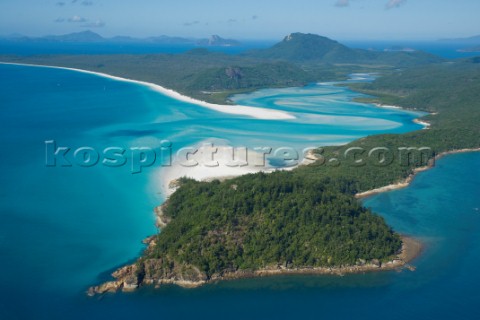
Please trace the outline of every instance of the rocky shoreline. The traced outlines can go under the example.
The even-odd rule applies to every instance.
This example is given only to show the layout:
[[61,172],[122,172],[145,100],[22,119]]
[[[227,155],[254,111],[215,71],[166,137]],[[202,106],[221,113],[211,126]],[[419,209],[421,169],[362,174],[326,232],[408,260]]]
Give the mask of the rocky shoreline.
[[[168,271],[164,271],[162,259],[140,259],[134,264],[123,267],[111,274],[115,280],[104,283],[98,286],[90,287],[86,293],[90,296],[121,291],[132,292],[142,286],[152,285],[158,287],[168,284],[172,284],[187,288],[194,288],[209,283],[226,280],[282,275],[341,275],[404,269],[415,270],[409,263],[421,253],[422,243],[410,237],[402,236],[402,250],[388,262],[382,262],[377,260],[367,261],[359,259],[356,265],[329,267],[317,267],[289,268],[279,265],[257,270],[226,270],[220,274],[215,274],[208,278],[204,273],[194,266],[181,265],[170,267]],[[480,148],[474,149],[463,149],[444,152],[437,155],[431,160],[427,166],[414,169],[412,174],[399,183],[356,194],[356,198],[364,198],[379,193],[407,187],[418,172],[427,170],[434,166],[435,160],[449,154],[472,152],[479,152]],[[163,210],[167,204],[168,200],[164,204],[155,208],[156,222],[157,227],[162,228],[166,227],[171,220],[164,215]],[[156,235],[145,239],[144,243],[148,245],[146,251],[151,250],[156,244]],[[315,156],[312,152],[309,156]]]
[[[405,236],[402,237],[403,245],[401,251],[391,260],[387,262],[382,262],[375,259],[371,261],[359,260],[356,265],[332,267],[317,267],[289,268],[279,265],[257,270],[226,270],[219,274],[214,274],[209,278],[196,267],[183,265],[175,266],[168,271],[162,271],[162,259],[147,259],[118,269],[111,275],[116,279],[88,289],[87,294],[91,296],[108,293],[123,292],[131,292],[143,286],[153,286],[157,288],[163,285],[172,284],[187,288],[193,288],[219,281],[271,276],[288,275],[332,275],[341,276],[347,274],[359,274],[363,273],[405,269],[413,271],[416,269],[408,263],[420,254],[423,245],[415,239]],[[155,245],[156,236],[152,236],[143,241],[148,244],[147,251]]]
[[[166,227],[171,220],[169,217],[165,216],[163,211],[167,204],[168,204],[168,199],[165,203],[160,206],[155,207],[154,210],[155,215],[156,219],[155,218],[156,223],[155,223],[157,228],[161,228],[159,229]],[[147,238],[146,240],[150,239],[151,238]]]

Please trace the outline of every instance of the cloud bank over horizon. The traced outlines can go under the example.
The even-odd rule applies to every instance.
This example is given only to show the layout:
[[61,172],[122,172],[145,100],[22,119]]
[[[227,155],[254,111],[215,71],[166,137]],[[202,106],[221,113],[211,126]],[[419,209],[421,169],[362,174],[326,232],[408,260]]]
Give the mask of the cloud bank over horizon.
[[464,0],[460,3],[448,0],[425,0],[419,1],[397,0],[332,0],[328,1],[298,0],[293,4],[287,0],[246,0],[234,2],[226,2],[222,0],[211,0],[202,2],[195,0],[180,0],[170,1],[138,0],[134,3],[126,0],[13,0],[0,2],[0,33],[6,34],[19,33],[32,36],[39,36],[47,34],[62,34],[81,31],[87,28],[101,28],[106,36],[126,35],[140,37],[157,36],[162,34],[186,37],[202,37],[213,34],[221,34],[225,37],[243,39],[278,39],[292,32],[315,33],[338,39],[433,39],[471,36],[479,33],[477,16],[480,11],[480,0]]
[[[407,0],[390,0],[385,4],[385,8],[388,9],[398,8],[407,2]],[[352,0],[338,0],[335,2],[335,6],[338,7],[342,8],[349,7],[351,3]]]
[[403,5],[408,1],[406,0],[389,0],[389,1],[386,5],[386,9],[390,9],[397,8]]

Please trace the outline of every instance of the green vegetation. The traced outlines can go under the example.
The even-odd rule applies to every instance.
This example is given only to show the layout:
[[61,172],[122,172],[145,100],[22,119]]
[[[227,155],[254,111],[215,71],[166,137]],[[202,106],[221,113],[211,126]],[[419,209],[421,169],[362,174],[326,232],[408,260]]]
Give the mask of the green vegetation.
[[[409,176],[416,167],[424,166],[428,159],[439,153],[459,149],[480,147],[480,94],[480,64],[467,60],[453,63],[439,64],[399,71],[380,78],[373,82],[352,85],[354,89],[372,95],[367,101],[401,106],[407,108],[432,112],[421,119],[431,123],[430,129],[398,135],[394,134],[370,136],[339,147],[325,147],[320,154],[326,159],[325,164],[320,161],[307,167],[296,169],[296,174],[302,174],[306,177],[312,175],[351,179],[356,192],[362,192],[394,183]],[[375,157],[368,158],[368,152],[377,147],[385,147],[393,152],[386,158],[388,165],[376,165]],[[367,163],[361,166],[355,165],[353,157],[344,157],[345,151],[350,148],[362,148],[366,152],[358,155],[357,159],[364,159]],[[405,148],[429,148],[431,152],[426,151],[422,160],[418,152],[415,159],[406,157],[405,152],[398,149]],[[338,166],[329,165],[327,159],[338,158],[342,163]]]
[[321,63],[346,64],[383,65],[399,67],[404,67],[428,64],[442,62],[442,58],[423,52],[389,52],[373,51],[349,48],[335,41],[328,38],[312,34],[293,33],[283,39],[283,41],[268,49],[259,50],[248,53],[249,56],[288,61],[300,63],[312,63],[316,64]]
[[[380,135],[367,137],[339,147],[328,147],[317,151],[323,158],[308,166],[300,167],[292,171],[249,175],[222,182],[197,182],[183,179],[181,188],[172,195],[165,208],[165,214],[173,220],[157,237],[157,246],[146,254],[145,259],[163,259],[164,263],[159,268],[175,265],[195,266],[208,276],[227,270],[258,269],[263,267],[281,265],[294,268],[308,266],[351,265],[362,259],[388,259],[400,248],[399,237],[387,227],[382,219],[361,206],[355,198],[355,194],[397,182],[411,175],[414,169],[428,163],[436,153],[458,149],[480,147],[480,128],[477,123],[480,119],[480,65],[467,61],[447,64],[440,64],[396,72],[370,83],[355,85],[356,89],[383,97],[369,99],[384,103],[388,102],[437,113],[426,118],[433,123],[431,129],[399,135]],[[384,154],[368,157],[368,152],[377,147],[383,147],[393,151],[385,155],[385,164],[378,164]],[[361,148],[366,151],[353,156],[344,156],[348,148]],[[425,152],[407,153],[400,148],[428,147]],[[357,159],[364,159],[364,165],[356,164]],[[332,158],[340,160],[331,162]]]
[[285,87],[286,86],[298,86],[315,80],[313,77],[305,71],[299,67],[285,62],[277,62],[275,63],[262,63],[251,66],[244,67],[238,66],[233,66],[222,68],[213,68],[202,71],[197,74],[192,78],[192,82],[186,89],[190,91],[209,89],[215,91],[246,89],[251,88],[264,87],[270,85]]
[[222,182],[216,181],[209,183],[183,179],[181,188],[171,196],[163,213],[173,220],[158,236],[157,243],[147,258],[163,259],[165,268],[172,263],[194,265],[208,276],[228,270],[248,269],[252,270],[272,266],[295,267],[354,265],[360,260],[384,259],[395,254],[401,247],[401,240],[385,223],[382,218],[363,208],[352,196],[345,181],[319,177],[304,180],[302,176],[284,172],[277,172],[270,174],[253,174]]
[[[142,273],[179,276],[194,273],[207,277],[227,271],[254,270],[271,266],[302,267],[352,265],[364,260],[388,260],[401,248],[401,241],[382,219],[361,206],[355,198],[355,194],[397,182],[411,175],[415,168],[425,165],[436,153],[458,149],[480,147],[480,65],[478,58],[449,62],[425,53],[388,52],[382,53],[351,49],[326,38],[310,35],[294,34],[272,48],[237,56],[214,53],[200,49],[177,55],[127,55],[75,56],[0,57],[2,61],[44,64],[79,68],[157,83],[195,97],[221,103],[233,92],[241,92],[266,87],[301,85],[313,81],[341,79],[351,72],[381,71],[383,76],[374,82],[354,85],[354,89],[371,95],[364,100],[433,112],[424,119],[432,124],[430,129],[399,135],[382,135],[367,137],[339,147],[327,147],[316,152],[323,158],[313,164],[285,172],[249,175],[222,182],[199,182],[183,179],[180,186],[164,207],[164,214],[172,220],[156,238],[156,246],[147,251],[137,266]],[[405,157],[404,147],[428,148],[423,157]],[[392,152],[368,157],[368,152],[377,147],[387,148]],[[345,153],[350,147],[360,151],[355,156]]]
[[392,70],[396,67],[419,65],[442,61],[440,58],[421,52],[406,53],[402,52],[374,52],[348,48],[335,41],[315,35],[298,34],[293,34],[290,41],[285,40],[269,49],[248,52],[241,55],[232,55],[216,52],[212,52],[202,48],[194,49],[182,54],[102,55],[52,55],[30,56],[0,56],[0,61],[37,64],[77,68],[155,83],[198,99],[221,104],[229,101],[228,96],[240,92],[253,91],[262,88],[300,86],[317,81],[325,81],[344,80],[349,73],[360,72],[374,72]]
[[37,56],[0,56],[0,61],[70,67],[105,73],[117,76],[155,83],[195,98],[216,103],[225,103],[229,95],[241,91],[247,90],[251,91],[259,88],[270,87],[302,86],[319,78],[325,80],[329,79],[332,74],[328,72],[323,78],[320,70],[312,74],[291,63],[244,57],[209,51],[205,49],[195,49],[182,54],[112,55],[59,55]]

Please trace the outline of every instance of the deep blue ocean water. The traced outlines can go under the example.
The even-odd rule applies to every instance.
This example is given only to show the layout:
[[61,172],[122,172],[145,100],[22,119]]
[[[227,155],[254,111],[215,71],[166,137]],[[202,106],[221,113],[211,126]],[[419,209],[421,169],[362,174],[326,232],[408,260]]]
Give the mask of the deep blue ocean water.
[[417,236],[427,243],[426,251],[416,262],[417,272],[396,272],[338,277],[280,277],[219,283],[192,290],[169,286],[156,290],[145,288],[135,293],[88,298],[84,291],[91,285],[107,280],[113,269],[137,258],[144,247],[140,240],[156,232],[152,208],[164,200],[156,168],[147,168],[140,174],[132,175],[129,167],[46,167],[45,162],[45,140],[56,140],[58,145],[75,148],[87,146],[100,150],[112,146],[128,147],[157,146],[164,139],[170,140],[176,149],[210,138],[220,139],[232,145],[286,145],[301,148],[306,146],[342,143],[367,135],[386,132],[398,133],[421,129],[411,121],[420,114],[353,103],[349,100],[358,94],[331,84],[313,85],[302,88],[266,90],[233,98],[240,103],[283,110],[295,115],[296,119],[283,121],[261,120],[221,113],[169,98],[141,86],[65,70],[0,65],[0,140],[2,148],[0,156],[0,319],[85,319],[145,317],[167,319],[269,318],[286,319],[369,319],[373,317],[428,319],[474,319],[479,317],[475,302],[480,299],[476,286],[480,281],[476,267],[480,261],[480,251],[476,246],[480,236],[479,191],[478,187],[480,154],[462,154],[441,159],[435,169],[419,174],[410,188],[369,198],[365,203],[383,216],[397,231]]
[[[201,47],[194,44],[173,44],[123,43],[108,42],[106,43],[67,43],[61,42],[57,43],[53,42],[21,42],[5,40],[0,39],[0,52],[3,54],[28,55],[43,54],[140,54],[163,53],[180,53]],[[277,42],[266,40],[260,41],[248,40],[243,42],[238,46],[231,46],[207,47],[209,51],[223,52],[229,54],[236,54],[242,52],[271,46]]]
[[362,49],[382,51],[394,48],[407,48],[426,52],[448,59],[457,59],[480,56],[480,52],[464,52],[461,50],[472,48],[479,44],[466,41],[423,41],[401,40],[389,40],[355,41],[349,41],[341,42],[349,47],[354,48],[360,48]]
[[[139,54],[162,53],[182,53],[199,47],[194,45],[182,44],[173,45],[137,43],[77,43],[19,42],[0,39],[0,53],[5,54],[25,55],[46,54]],[[379,40],[365,41],[340,40],[340,43],[352,48],[371,49],[379,51],[396,47],[403,48],[409,48],[423,51],[449,59],[466,58],[480,55],[480,52],[461,52],[460,50],[474,47],[479,43],[464,42],[432,41],[391,40],[381,41]],[[273,40],[249,40],[241,41],[241,46],[227,47],[208,47],[207,49],[211,51],[223,52],[229,54],[236,54],[252,50],[268,48],[281,41],[281,39]]]

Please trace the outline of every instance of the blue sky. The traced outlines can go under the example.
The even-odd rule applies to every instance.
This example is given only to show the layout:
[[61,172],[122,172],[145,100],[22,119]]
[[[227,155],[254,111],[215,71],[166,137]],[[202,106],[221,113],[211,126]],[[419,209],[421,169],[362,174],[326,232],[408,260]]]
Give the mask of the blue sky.
[[292,32],[308,32],[345,40],[369,40],[373,39],[386,40],[397,39],[424,40],[448,37],[460,37],[480,34],[480,0],[474,0],[275,0],[135,0],[0,0],[0,34],[19,33],[34,36],[49,34],[62,34],[90,29],[104,36],[125,35],[140,37],[166,34],[180,36],[203,37],[213,34],[240,39],[279,39]]

